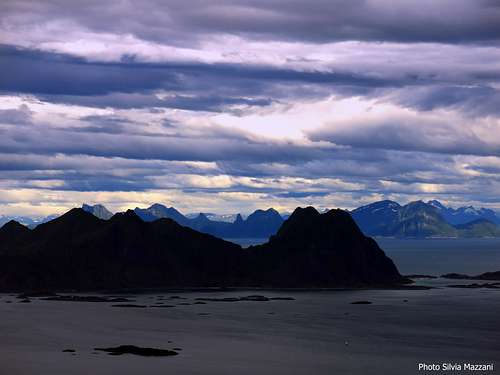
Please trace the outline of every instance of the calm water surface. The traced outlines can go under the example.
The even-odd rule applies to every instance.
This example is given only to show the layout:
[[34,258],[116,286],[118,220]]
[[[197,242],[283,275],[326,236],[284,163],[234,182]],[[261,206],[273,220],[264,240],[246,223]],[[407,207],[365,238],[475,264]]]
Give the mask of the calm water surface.
[[422,273],[434,275],[440,275],[453,272],[471,274],[478,274],[486,272],[500,270],[500,238],[468,239],[385,239],[377,238],[379,245],[396,264],[401,273],[405,274]]
[[[500,270],[500,238],[464,239],[411,239],[377,238],[378,244],[395,263],[402,274],[425,274],[440,275],[453,272],[471,274],[476,274]],[[267,239],[255,238],[246,238],[244,239],[227,239],[246,247],[255,244],[263,243]]]
[[[223,292],[157,292],[153,294],[127,295],[137,304],[149,306],[145,308],[117,308],[108,303],[60,302],[32,299],[32,303],[20,303],[15,295],[0,294],[0,375],[114,375],[118,374],[179,375],[314,375],[351,374],[397,375],[420,374],[417,363],[492,363],[495,369],[487,374],[500,374],[500,289],[460,289],[447,287],[457,281],[438,279],[422,282],[435,287],[429,290],[369,290],[347,291],[284,291],[246,290]],[[478,273],[500,269],[500,240],[487,239],[473,240],[413,240],[379,239],[379,244],[396,263],[402,273],[417,273],[440,274],[450,272]],[[93,351],[94,347],[111,347],[126,344],[170,349],[181,348],[177,357],[149,358],[130,355],[113,356]],[[233,297],[252,294],[296,298],[290,301],[255,301],[193,303],[200,297]],[[173,305],[168,308],[149,307],[159,301]],[[350,304],[361,300],[373,302],[367,305]],[[68,348],[77,350],[74,354],[61,352]],[[174,293],[184,299],[169,299]]]

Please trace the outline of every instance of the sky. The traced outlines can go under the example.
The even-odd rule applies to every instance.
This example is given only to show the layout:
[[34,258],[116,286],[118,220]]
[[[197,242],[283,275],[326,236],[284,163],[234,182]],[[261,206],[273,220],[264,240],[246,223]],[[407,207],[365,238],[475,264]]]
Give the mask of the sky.
[[127,1],[1,0],[0,5],[0,214],[37,216],[60,213],[83,202],[104,204],[114,212],[158,202],[188,212],[246,213],[269,206],[287,212],[298,206],[313,205],[319,208],[352,208],[384,198],[404,203],[419,199],[438,199],[454,207],[470,204],[500,210],[500,0],[317,0],[313,1],[253,0],[209,1]]

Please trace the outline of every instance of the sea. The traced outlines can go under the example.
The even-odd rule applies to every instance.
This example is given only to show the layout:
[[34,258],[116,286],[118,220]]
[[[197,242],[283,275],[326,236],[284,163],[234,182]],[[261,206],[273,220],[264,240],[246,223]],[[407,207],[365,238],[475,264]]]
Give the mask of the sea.
[[[383,375],[428,374],[500,374],[500,289],[478,288],[452,288],[448,285],[466,284],[472,281],[438,279],[417,280],[416,285],[432,288],[355,290],[167,290],[144,293],[121,294],[141,307],[115,307],[109,302],[61,302],[32,298],[30,303],[23,303],[13,294],[0,294],[0,375],[112,375],[116,374],[235,375],[292,375],[379,374]],[[452,272],[473,274],[500,270],[500,239],[440,239],[418,240],[378,239],[379,244],[393,260],[403,274],[415,273],[437,275]],[[176,350],[178,355],[170,357],[143,357],[130,354],[115,356],[94,349],[130,345]],[[293,299],[271,299],[267,301],[217,301],[217,299],[243,297],[249,295],[261,295],[269,298],[284,297]],[[492,370],[478,371],[464,370],[464,364],[489,366]],[[163,308],[150,307],[161,303],[172,307]],[[212,299],[201,304],[199,298]],[[62,352],[68,348],[75,352]]]
[[[377,243],[394,262],[402,274],[427,274],[439,276],[448,273],[461,273],[473,275],[487,272],[500,270],[500,238],[473,238],[469,239],[447,238],[412,239],[384,238],[376,238]],[[240,239],[226,239],[245,247],[263,243],[268,240],[264,238],[244,238]]]

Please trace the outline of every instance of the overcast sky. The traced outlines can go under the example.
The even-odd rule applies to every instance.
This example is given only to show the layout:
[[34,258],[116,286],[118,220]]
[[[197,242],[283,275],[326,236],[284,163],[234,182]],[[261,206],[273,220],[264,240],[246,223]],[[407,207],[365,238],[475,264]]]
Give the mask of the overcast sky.
[[61,212],[83,202],[104,204],[114,211],[159,202],[189,212],[247,213],[257,208],[273,207],[286,212],[299,205],[351,208],[386,197],[404,203],[412,200],[437,198],[453,206],[469,204],[500,210],[500,0],[351,0],[283,1],[279,0],[213,1],[126,1],[4,0],[0,2],[0,214],[42,215]]

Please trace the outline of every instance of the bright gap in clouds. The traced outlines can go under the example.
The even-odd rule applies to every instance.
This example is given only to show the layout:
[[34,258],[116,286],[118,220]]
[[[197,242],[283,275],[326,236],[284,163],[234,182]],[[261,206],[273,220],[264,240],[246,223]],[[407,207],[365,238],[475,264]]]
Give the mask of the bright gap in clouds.
[[228,113],[224,113],[213,116],[213,120],[218,124],[252,132],[262,136],[279,139],[290,139],[305,140],[305,132],[318,128],[328,122],[334,123],[338,121],[344,122],[355,117],[363,117],[369,114],[383,113],[395,107],[389,105],[381,104],[375,106],[373,100],[365,100],[356,97],[343,99],[332,96],[323,100],[299,102],[288,104],[277,104],[268,109],[251,111],[243,116],[235,116]]

